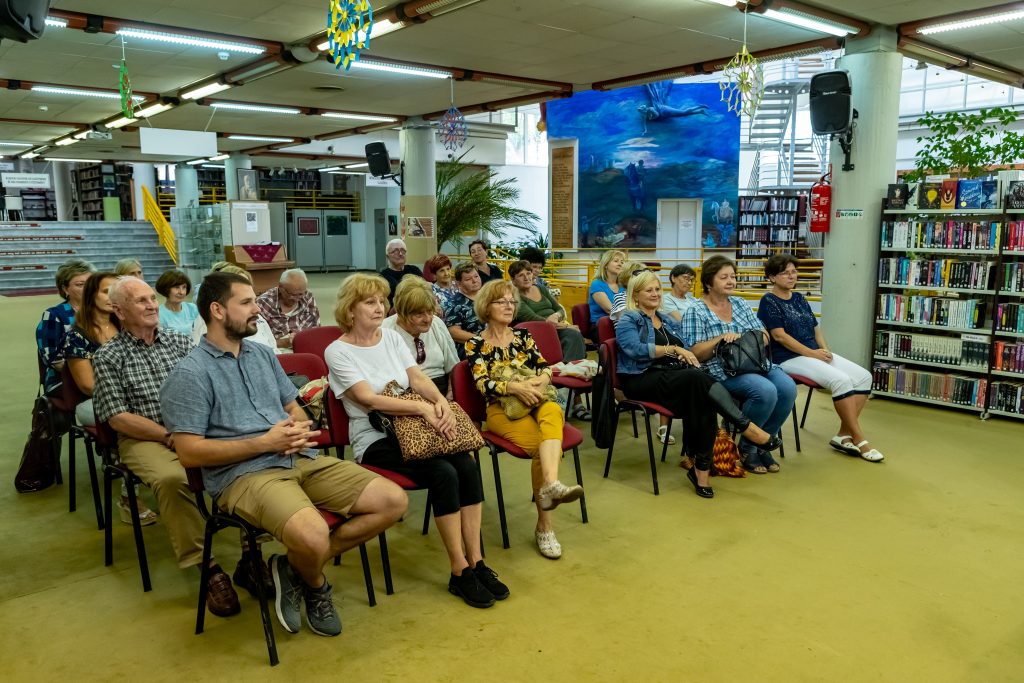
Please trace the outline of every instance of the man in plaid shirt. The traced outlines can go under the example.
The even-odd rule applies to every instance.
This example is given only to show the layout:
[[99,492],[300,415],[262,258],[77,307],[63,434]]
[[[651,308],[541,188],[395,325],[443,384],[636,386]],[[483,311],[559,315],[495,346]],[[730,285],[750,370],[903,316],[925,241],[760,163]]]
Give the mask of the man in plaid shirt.
[[[161,421],[160,388],[168,374],[191,351],[191,340],[184,335],[159,327],[159,305],[153,289],[139,278],[125,277],[114,283],[109,292],[110,303],[121,322],[121,332],[97,351],[93,358],[95,378],[94,403],[97,420],[109,423],[119,434],[118,450],[121,462],[153,490],[180,568],[199,565],[202,560],[205,526],[187,482],[186,474],[175,453],[173,438]],[[218,616],[227,616],[239,612],[238,598],[227,575],[217,565],[213,565],[207,603],[212,613]]]
[[320,326],[320,314],[313,296],[308,290],[308,282],[306,274],[300,268],[286,270],[282,273],[278,287],[267,290],[256,299],[263,316],[269,324],[280,348],[291,348],[293,338],[297,332]]

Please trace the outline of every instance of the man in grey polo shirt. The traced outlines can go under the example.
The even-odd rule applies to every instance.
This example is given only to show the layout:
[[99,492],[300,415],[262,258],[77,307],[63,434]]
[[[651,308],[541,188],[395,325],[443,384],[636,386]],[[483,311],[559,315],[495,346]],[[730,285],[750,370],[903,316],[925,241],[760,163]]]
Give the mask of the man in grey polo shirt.
[[[205,487],[221,507],[272,533],[287,549],[287,555],[272,555],[269,561],[276,589],[275,608],[284,629],[296,633],[301,625],[301,602],[304,595],[308,625],[319,635],[339,635],[342,625],[332,602],[332,588],[322,571],[330,558],[376,536],[396,522],[407,509],[407,497],[400,487],[350,462],[317,455],[313,440],[317,435],[296,399],[298,393],[269,349],[245,338],[254,334],[260,309],[249,281],[231,273],[212,273],[204,278],[197,304],[208,331],[195,349],[171,372],[160,391],[163,419],[173,437],[180,460],[185,467],[201,467]],[[323,508],[350,518],[332,533],[316,508]]]

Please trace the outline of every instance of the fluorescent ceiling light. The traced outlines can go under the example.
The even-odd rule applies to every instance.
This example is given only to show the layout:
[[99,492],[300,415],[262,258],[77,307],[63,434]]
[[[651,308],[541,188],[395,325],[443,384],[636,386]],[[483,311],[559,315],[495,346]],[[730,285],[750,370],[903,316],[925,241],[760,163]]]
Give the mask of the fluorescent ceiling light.
[[58,18],[48,16],[45,20],[45,26],[53,28],[66,28],[68,24],[66,20]]
[[216,81],[189,90],[182,93],[181,98],[186,100],[199,99],[212,94],[224,91],[233,87],[229,84]]
[[224,169],[226,165],[220,164],[204,164],[200,167],[205,168],[209,168]]
[[32,151],[19,155],[19,158],[24,159],[32,159],[41,155],[36,152],[30,152]]
[[302,112],[298,109],[294,108],[243,104],[220,102],[213,102],[209,105],[216,108],[245,111],[296,115]]
[[212,162],[219,161],[228,159],[231,156],[228,154],[218,154],[220,155],[213,156],[208,159]]
[[1018,20],[1024,18],[1024,10],[1018,10],[1016,11],[995,13],[988,15],[967,19],[920,27],[916,30],[918,34],[926,35],[976,27],[981,26]]
[[173,105],[160,102],[157,102],[146,107],[139,109],[134,112],[135,116],[141,118],[146,118],[169,110],[173,108]]
[[233,134],[228,136],[229,139],[254,141],[277,142],[294,142],[295,138],[283,137],[248,135],[239,135]]
[[325,112],[320,114],[323,117],[378,122],[396,122],[397,118],[394,117],[346,113],[338,112]]
[[361,168],[365,167],[368,168],[369,166],[368,162],[361,162],[363,163],[348,164],[342,167],[346,169]]
[[[82,97],[90,97],[119,100],[121,97],[120,93],[112,91],[92,90],[85,90],[73,88],[33,85],[31,89],[32,91],[52,94],[77,96]],[[133,95],[132,100],[141,101],[147,99],[143,96],[139,95]]]
[[27,143],[11,141],[0,141],[0,147],[31,147],[34,145],[31,143]]
[[57,161],[61,162],[82,163],[101,163],[101,160],[93,159],[78,159],[66,158],[50,157],[46,157],[44,161]]
[[201,164],[205,164],[210,160],[208,159],[198,159],[186,162],[188,166],[189,165],[193,165],[192,166]]
[[118,129],[127,125],[137,122],[138,118],[130,118],[121,116],[111,121],[103,124],[107,129]]
[[355,171],[328,171],[329,174],[334,175],[348,175],[363,176],[367,174],[361,172]]
[[76,143],[80,140],[70,137],[66,137],[59,139],[55,142],[56,146],[68,146]]
[[266,48],[260,45],[239,43],[210,39],[187,35],[130,28],[124,28],[117,31],[117,35],[155,41],[195,47],[201,47],[219,50],[258,55],[265,52]]
[[91,131],[87,130],[83,130],[73,134],[73,138],[77,140],[82,140],[86,138]]
[[318,169],[321,172],[329,172],[338,171],[342,169],[342,167],[340,166],[334,166],[330,167]]
[[856,29],[847,27],[815,18],[808,15],[784,8],[783,10],[775,10],[769,9],[762,13],[764,17],[810,30],[821,32],[840,37],[858,32]]
[[352,62],[351,67],[360,69],[389,72],[409,76],[415,76],[442,79],[451,77],[451,73],[443,70],[408,66],[393,64],[365,59],[359,59]]
[[[373,21],[371,32],[371,39],[382,36],[400,29],[408,25],[404,22],[392,22],[388,20]],[[322,52],[328,50],[330,45],[330,41],[326,40],[316,46],[318,50]]]
[[736,6],[737,2],[736,0],[704,0],[704,1],[732,8]]

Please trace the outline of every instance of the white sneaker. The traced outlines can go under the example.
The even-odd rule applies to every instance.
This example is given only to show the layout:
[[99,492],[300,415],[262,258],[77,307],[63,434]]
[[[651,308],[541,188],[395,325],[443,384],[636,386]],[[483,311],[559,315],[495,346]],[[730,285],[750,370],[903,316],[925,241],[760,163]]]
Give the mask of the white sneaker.
[[663,425],[658,428],[657,433],[659,441],[664,444],[667,438],[668,445],[674,445],[676,442],[675,438],[670,434],[668,434],[667,427],[666,425]]
[[540,552],[544,557],[551,559],[559,559],[562,554],[562,550],[553,530],[547,531],[535,531],[535,536],[537,545]]
[[537,496],[541,509],[548,511],[553,509],[563,503],[571,502],[579,499],[583,494],[583,489],[580,485],[566,486],[558,480],[552,482],[541,487]]

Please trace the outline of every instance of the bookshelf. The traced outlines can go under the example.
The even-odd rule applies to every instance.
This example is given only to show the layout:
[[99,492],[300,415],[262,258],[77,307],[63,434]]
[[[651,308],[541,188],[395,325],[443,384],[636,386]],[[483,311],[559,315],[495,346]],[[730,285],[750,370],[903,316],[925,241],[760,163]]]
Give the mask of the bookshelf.
[[[760,193],[755,195],[740,196],[736,254],[737,265],[741,271],[746,268],[762,268],[764,259],[776,253],[796,252],[800,241],[801,228],[806,218],[806,195]],[[740,275],[737,280],[747,286],[767,287],[763,276]]]
[[30,221],[52,221],[57,219],[56,213],[55,192],[51,190],[29,188],[20,190],[20,195],[23,201],[23,220]]
[[123,164],[101,163],[77,168],[72,171],[80,221],[118,221],[125,217],[130,220],[134,214],[133,209],[132,171],[130,166]]
[[939,210],[899,209],[882,211],[881,242],[875,293],[877,307],[873,329],[872,368],[874,392],[878,396],[961,409],[989,416],[1024,418],[1024,220],[997,209]]

